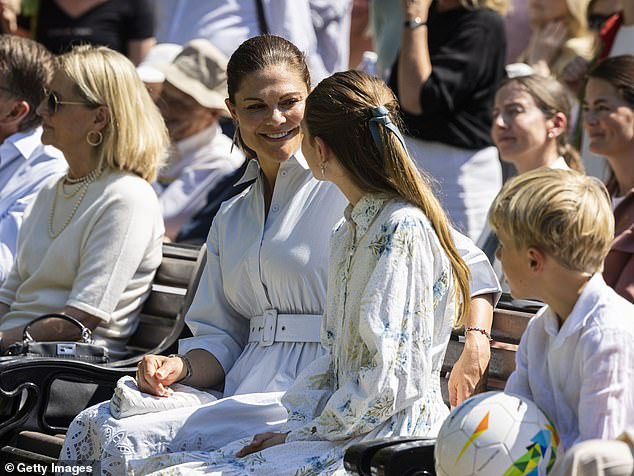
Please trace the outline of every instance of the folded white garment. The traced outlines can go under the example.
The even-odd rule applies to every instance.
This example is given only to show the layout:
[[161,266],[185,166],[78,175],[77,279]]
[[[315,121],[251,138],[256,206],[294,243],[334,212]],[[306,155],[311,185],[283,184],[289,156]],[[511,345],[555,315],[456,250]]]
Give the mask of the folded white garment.
[[160,397],[147,394],[140,391],[137,386],[134,378],[130,376],[125,376],[118,380],[113,396],[110,401],[110,411],[113,417],[119,419],[135,415],[157,412],[178,408],[190,407],[209,403],[217,399],[212,394],[185,385],[175,384],[169,387],[173,390],[173,394],[168,397]]

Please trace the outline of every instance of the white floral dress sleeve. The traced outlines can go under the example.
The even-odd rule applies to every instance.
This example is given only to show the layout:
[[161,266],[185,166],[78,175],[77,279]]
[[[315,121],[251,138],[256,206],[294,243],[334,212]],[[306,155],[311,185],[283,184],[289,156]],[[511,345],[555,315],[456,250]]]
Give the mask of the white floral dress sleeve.
[[[315,362],[303,400],[314,402],[302,405],[301,394],[287,396],[286,401],[296,405],[289,412],[292,423],[286,440],[341,440],[368,433],[388,420],[397,413],[420,402],[425,394],[432,369],[431,348],[434,331],[434,312],[442,294],[447,292],[451,274],[446,259],[428,222],[422,217],[406,215],[397,219],[393,218],[370,229],[356,251],[354,266],[347,265],[348,274],[335,294],[344,295],[339,320],[339,333],[334,340],[329,361]],[[354,303],[349,307],[345,296]],[[331,314],[326,325],[335,318]]]

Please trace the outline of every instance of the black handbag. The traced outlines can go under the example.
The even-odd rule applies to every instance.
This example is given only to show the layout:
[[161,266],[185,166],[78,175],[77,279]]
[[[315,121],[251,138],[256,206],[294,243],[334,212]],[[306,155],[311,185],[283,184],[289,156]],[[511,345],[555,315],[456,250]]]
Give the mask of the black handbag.
[[[64,314],[56,313],[50,313],[41,316],[33,320],[25,326],[23,333],[23,341],[14,343],[7,348],[4,355],[13,356],[26,356],[41,357],[64,358],[80,360],[93,363],[106,363],[110,360],[107,348],[101,345],[94,344],[92,331],[75,318]],[[37,322],[49,318],[58,318],[63,319],[75,325],[81,332],[81,341],[61,341],[39,342],[34,340],[29,331],[31,326]]]

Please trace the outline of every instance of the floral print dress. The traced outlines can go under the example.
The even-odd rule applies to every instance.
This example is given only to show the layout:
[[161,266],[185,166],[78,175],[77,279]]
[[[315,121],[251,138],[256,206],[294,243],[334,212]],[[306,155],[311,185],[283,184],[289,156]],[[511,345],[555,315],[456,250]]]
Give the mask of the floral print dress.
[[347,447],[362,440],[401,435],[435,435],[449,411],[441,399],[440,372],[456,311],[456,302],[450,263],[429,221],[419,209],[401,200],[379,195],[365,195],[355,206],[349,205],[344,218],[336,227],[332,237],[328,287],[328,304],[322,327],[322,341],[329,353],[316,360],[305,369],[283,398],[289,417],[284,429],[288,434],[286,443],[237,459],[234,455],[249,439],[237,440],[216,451],[178,453],[129,462],[130,474],[216,474],[229,475],[274,474],[283,475],[344,474],[343,455]]

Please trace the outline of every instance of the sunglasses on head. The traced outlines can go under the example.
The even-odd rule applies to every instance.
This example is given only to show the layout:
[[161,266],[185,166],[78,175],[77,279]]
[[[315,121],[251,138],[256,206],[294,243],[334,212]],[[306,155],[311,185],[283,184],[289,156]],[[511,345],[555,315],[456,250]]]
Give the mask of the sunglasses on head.
[[49,113],[57,113],[59,109],[59,105],[92,105],[92,103],[84,101],[85,102],[73,101],[63,101],[59,100],[55,93],[48,90],[44,90],[45,94],[47,107]]

